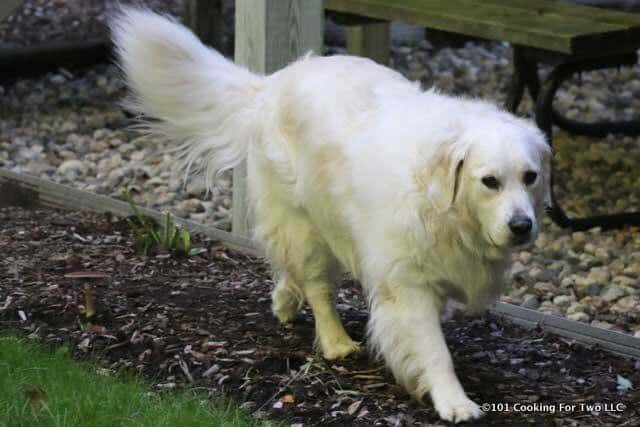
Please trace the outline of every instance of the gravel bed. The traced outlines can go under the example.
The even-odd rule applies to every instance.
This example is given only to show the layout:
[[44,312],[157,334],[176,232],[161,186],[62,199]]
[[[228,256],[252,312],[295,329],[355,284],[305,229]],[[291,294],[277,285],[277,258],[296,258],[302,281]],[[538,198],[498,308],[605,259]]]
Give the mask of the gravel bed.
[[[200,182],[185,183],[171,172],[172,156],[164,151],[170,148],[152,140],[141,138],[126,129],[130,123],[118,106],[125,89],[114,66],[102,65],[83,72],[61,70],[38,79],[20,80],[14,85],[0,88],[0,166],[19,172],[28,173],[93,192],[119,197],[124,189],[131,190],[138,203],[225,229],[230,227],[231,176],[224,176],[212,194],[206,195]],[[575,320],[640,336],[640,231],[636,228],[607,232],[568,233],[546,222],[548,226],[537,242],[514,254],[515,265],[504,300],[549,313],[566,316]],[[640,139],[616,136],[599,139],[570,136],[558,131],[555,141],[558,196],[570,212],[581,214],[625,210],[640,210],[640,167]],[[504,101],[509,71],[509,49],[505,43],[468,44],[462,49],[436,49],[426,40],[416,46],[393,46],[393,66],[410,78],[448,93],[482,97],[500,103]],[[640,106],[640,67],[587,73],[565,85],[559,93],[556,105],[569,116],[587,120],[631,118]],[[526,98],[520,112],[530,114],[531,102]],[[344,53],[340,47],[329,47],[327,53]]]
[[0,24],[0,45],[24,46],[35,45],[46,42],[67,41],[79,41],[107,36],[107,30],[105,24],[107,17],[114,11],[118,4],[127,4],[132,3],[143,4],[158,10],[167,11],[178,15],[182,9],[183,0],[29,0],[25,0],[22,6],[4,22]]

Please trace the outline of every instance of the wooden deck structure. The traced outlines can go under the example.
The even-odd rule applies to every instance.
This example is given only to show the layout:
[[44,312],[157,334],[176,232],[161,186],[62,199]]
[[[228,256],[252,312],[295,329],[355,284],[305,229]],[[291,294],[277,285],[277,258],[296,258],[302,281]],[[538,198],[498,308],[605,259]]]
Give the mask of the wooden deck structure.
[[[310,50],[321,54],[323,43],[324,10],[322,0],[236,0],[236,22],[235,61],[260,74],[269,74],[285,66]],[[232,229],[234,234],[244,236],[248,234],[246,178],[246,163],[234,170],[233,179],[233,208]]]
[[21,5],[23,0],[2,0],[0,3],[0,23],[9,16]]

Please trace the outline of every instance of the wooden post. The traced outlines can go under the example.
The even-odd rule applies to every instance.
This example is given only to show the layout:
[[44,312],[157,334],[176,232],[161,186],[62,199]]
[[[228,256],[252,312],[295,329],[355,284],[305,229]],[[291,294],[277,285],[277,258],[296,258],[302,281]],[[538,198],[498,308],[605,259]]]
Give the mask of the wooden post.
[[[324,12],[322,0],[236,0],[235,51],[236,62],[258,73],[269,74],[285,66],[300,56],[310,51],[322,54],[323,36],[323,20]],[[247,236],[249,227],[247,215],[246,163],[234,169],[233,180],[233,216],[232,229],[234,234]]]
[[377,22],[346,27],[346,43],[348,54],[367,57],[383,65],[388,65],[390,58],[390,28],[388,22]]
[[223,39],[223,27],[224,23],[223,16],[223,0],[185,0],[184,7],[184,22],[200,39],[204,43],[212,47],[221,52],[224,52]]
[[12,14],[23,2],[23,0],[2,0],[0,3],[0,23],[6,18]]

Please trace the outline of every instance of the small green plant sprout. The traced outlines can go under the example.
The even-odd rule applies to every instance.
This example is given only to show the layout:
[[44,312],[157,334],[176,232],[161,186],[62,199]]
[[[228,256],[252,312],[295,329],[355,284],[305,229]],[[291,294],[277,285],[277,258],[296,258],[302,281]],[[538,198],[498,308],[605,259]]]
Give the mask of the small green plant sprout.
[[157,250],[190,256],[197,255],[207,251],[205,248],[197,247],[192,247],[191,238],[189,231],[181,228],[175,224],[169,212],[167,212],[163,222],[160,226],[154,219],[142,214],[135,204],[130,192],[123,192],[123,196],[132,209],[133,215],[126,219],[133,232],[136,251],[138,254],[146,256],[153,250]]

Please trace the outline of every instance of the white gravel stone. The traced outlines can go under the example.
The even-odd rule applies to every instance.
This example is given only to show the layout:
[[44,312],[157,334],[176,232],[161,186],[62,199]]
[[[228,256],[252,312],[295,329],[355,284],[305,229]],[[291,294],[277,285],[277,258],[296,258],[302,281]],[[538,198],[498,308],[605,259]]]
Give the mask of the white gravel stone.
[[538,282],[534,285],[534,289],[538,290],[539,292],[544,293],[555,294],[557,291],[557,287],[552,284],[553,283],[547,282]]
[[584,304],[577,302],[572,302],[569,306],[566,311],[567,315],[576,313],[585,312],[588,310],[588,306]]
[[620,275],[618,276],[613,277],[612,282],[623,287],[632,287],[637,286],[639,280],[622,275]]
[[606,249],[602,248],[597,248],[595,252],[595,254],[596,258],[603,262],[608,262],[610,259],[610,255],[608,251]]
[[66,176],[85,175],[88,170],[87,166],[81,161],[77,160],[66,160],[57,169],[59,173]]
[[587,237],[586,233],[582,232],[576,232],[572,233],[572,239],[574,243],[580,245],[584,245],[587,241]]
[[590,317],[587,313],[581,312],[574,312],[576,313],[569,314],[568,313],[567,318],[571,320],[580,322],[587,323],[590,321]]
[[621,287],[614,285],[609,285],[601,290],[600,296],[606,301],[611,302],[617,300],[625,295],[625,291]]
[[634,262],[636,263],[632,263],[626,268],[625,268],[623,272],[628,275],[632,277],[636,277],[636,278],[640,277],[640,262]]
[[572,301],[571,297],[566,295],[560,295],[553,298],[553,302],[556,306],[561,307],[567,307]]
[[525,308],[532,309],[537,309],[540,305],[539,299],[535,295],[531,294],[525,294],[522,300],[521,306]]
[[549,301],[543,301],[539,307],[539,311],[549,314],[558,316],[562,316],[563,314],[562,310],[551,302]]
[[514,262],[511,268],[511,276],[516,276],[522,274],[527,271],[528,271],[528,268],[524,266],[521,262]]
[[188,199],[178,203],[174,210],[175,214],[181,217],[187,217],[191,214],[204,212],[205,210],[204,206],[200,199],[191,198],[193,199]]
[[527,265],[530,263],[533,256],[530,252],[525,251],[521,251],[519,256],[520,260],[521,263]]
[[636,296],[627,296],[619,299],[615,304],[610,307],[610,311],[615,314],[627,314],[631,312],[639,313],[640,303],[640,299]]
[[590,325],[603,329],[610,330],[614,330],[618,329],[614,325],[610,323],[605,321],[593,320]]

